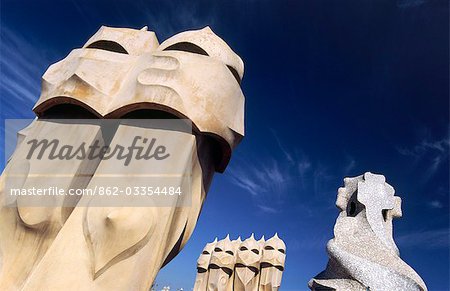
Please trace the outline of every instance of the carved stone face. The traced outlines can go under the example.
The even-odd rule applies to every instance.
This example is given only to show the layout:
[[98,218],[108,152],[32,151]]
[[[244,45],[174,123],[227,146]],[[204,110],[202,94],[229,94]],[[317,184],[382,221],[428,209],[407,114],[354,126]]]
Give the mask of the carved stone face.
[[197,271],[200,273],[206,272],[208,270],[208,266],[210,262],[211,256],[213,252],[215,246],[217,242],[217,238],[211,243],[206,244],[206,245],[199,257],[197,261]]
[[229,236],[226,237],[226,238],[220,241],[215,245],[214,250],[212,254],[211,259],[209,266],[209,272],[207,288],[208,291],[220,291],[231,290],[233,285],[233,280],[235,260],[235,249],[237,244],[236,241],[230,241]]
[[253,235],[251,237],[242,242],[237,251],[237,264],[242,264],[246,266],[250,266],[259,267],[260,260],[262,256],[262,248],[260,244],[255,239]]
[[228,235],[225,239],[221,240],[215,245],[214,250],[211,257],[210,266],[213,265],[217,266],[221,268],[227,268],[233,270],[235,262],[235,244],[230,240]]
[[[252,233],[252,236],[241,243],[237,250],[237,254],[236,265],[235,271],[238,278],[244,286],[247,286],[251,280],[258,276],[260,267],[260,262],[262,255],[262,247],[260,243],[256,241]],[[257,280],[255,283],[258,284]]]
[[219,145],[220,157],[216,164],[217,171],[223,171],[228,163],[232,151],[244,136],[244,98],[240,86],[243,73],[243,62],[228,46],[207,27],[201,30],[184,32],[171,37],[160,45],[154,33],[145,29],[141,30],[103,27],[81,48],[73,50],[65,59],[49,67],[43,77],[43,91],[34,109],[38,116],[42,116],[49,107],[64,103],[76,103],[100,117],[119,118],[125,114],[137,109],[156,109],[165,111],[181,118],[187,118],[191,120],[196,130],[211,136],[217,140]]
[[285,260],[286,256],[286,247],[284,242],[279,238],[277,234],[275,234],[275,236],[270,239],[266,241],[263,251],[262,258],[261,262],[264,263],[269,264],[273,266],[280,267],[284,269]]

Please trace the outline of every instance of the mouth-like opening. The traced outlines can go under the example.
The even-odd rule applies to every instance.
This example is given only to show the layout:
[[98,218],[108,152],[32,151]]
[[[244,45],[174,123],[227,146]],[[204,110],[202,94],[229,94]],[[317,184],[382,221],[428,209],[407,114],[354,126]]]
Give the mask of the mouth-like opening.
[[[130,111],[119,117],[121,119],[186,119],[187,121],[187,117],[183,116],[172,111],[168,112],[169,111],[162,109],[141,109]],[[203,135],[204,140],[205,140],[210,144],[212,149],[210,154],[212,155],[212,159],[217,170],[219,170],[222,162],[223,152],[223,147],[214,136],[201,133],[195,125],[191,123],[192,129],[192,134],[196,135]]]
[[230,277],[232,276],[233,270],[229,268],[225,267],[222,267],[215,264],[211,264],[207,267],[210,269],[220,269],[224,272]]
[[284,267],[279,265],[274,265],[270,263],[266,262],[261,262],[261,263],[260,267],[263,268],[268,268],[272,267],[277,269],[281,271],[284,271]]
[[[64,96],[52,98],[44,102],[33,109],[35,113],[39,118],[46,119],[136,119],[190,119],[179,112],[169,107],[158,104],[145,102],[130,104],[126,106],[122,107],[103,116],[88,105],[73,98]],[[207,142],[211,144],[211,158],[214,163],[216,172],[222,173],[226,168],[231,157],[231,149],[228,143],[221,137],[215,134],[206,132],[202,132],[191,122],[192,130],[193,135],[202,135]]]
[[208,269],[220,269],[220,266],[219,266],[215,264],[209,264]]
[[248,266],[241,263],[236,263],[235,266],[237,268],[246,268],[250,270],[255,273],[256,276],[259,272],[259,269],[256,267],[252,266]]
[[136,110],[126,113],[119,118],[122,119],[181,119],[180,117],[175,115],[175,114],[165,111],[161,110],[149,109],[139,109],[141,110]]
[[99,117],[97,114],[90,110],[80,104],[74,103],[59,103],[61,104],[56,104],[43,110],[36,113],[39,118],[44,119],[98,119]]

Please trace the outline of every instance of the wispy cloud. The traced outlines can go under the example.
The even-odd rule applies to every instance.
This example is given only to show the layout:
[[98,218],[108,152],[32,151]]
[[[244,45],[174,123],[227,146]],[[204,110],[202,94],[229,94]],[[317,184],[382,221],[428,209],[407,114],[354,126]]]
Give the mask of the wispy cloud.
[[291,153],[286,150],[286,149],[280,140],[275,130],[271,129],[272,134],[274,137],[276,141],[278,146],[283,154],[287,161],[293,164],[294,162],[294,160]]
[[262,211],[268,213],[278,213],[279,211],[280,210],[273,207],[271,207],[264,205],[258,204],[257,207]]
[[401,0],[397,1],[397,7],[404,9],[408,8],[417,7],[422,5],[426,3],[426,1],[424,0]]
[[423,140],[415,146],[409,148],[405,147],[397,147],[397,150],[401,155],[406,156],[413,158],[417,162],[422,162],[426,170],[423,175],[423,181],[428,181],[437,171],[444,162],[448,160],[449,155],[450,141],[448,133],[447,136],[441,139],[431,141],[429,140]]
[[327,167],[324,166],[320,164],[319,165],[315,167],[313,174],[313,184],[314,188],[313,188],[315,197],[320,197],[325,195],[323,194],[332,194],[328,191],[332,191],[335,192],[336,184],[334,187],[330,186],[330,181],[331,181],[333,177],[330,173]]
[[306,187],[306,178],[308,174],[308,173],[311,169],[312,165],[308,158],[306,156],[302,156],[302,158],[298,161],[297,165],[298,169],[300,186],[303,191]]
[[1,32],[1,48],[0,68],[1,66],[0,90],[2,97],[2,118],[8,113],[8,117],[21,117],[31,115],[31,108],[37,100],[40,90],[41,78],[43,70],[49,63],[43,52],[33,45],[24,37],[2,25]]
[[3,168],[5,163],[5,151],[3,138],[5,134],[4,123],[4,119],[9,118],[33,118],[34,115],[31,109],[38,98],[40,91],[41,77],[46,67],[50,62],[46,57],[44,52],[35,46],[30,39],[33,37],[26,37],[9,29],[6,25],[2,24],[0,30],[1,41],[0,44],[0,135],[1,142],[0,149],[0,168]]
[[256,206],[264,212],[273,213],[279,212],[277,207],[283,203],[284,194],[286,190],[291,184],[292,177],[288,170],[282,165],[283,162],[271,158],[260,162],[252,161],[253,162],[240,161],[239,165],[235,166],[230,169],[229,177],[234,184],[242,188],[255,197]]
[[202,7],[200,3],[196,3],[191,1],[184,3],[179,3],[171,1],[164,1],[157,4],[160,5],[167,6],[164,10],[174,12],[172,13],[160,13],[160,9],[158,9],[157,5],[150,5],[145,1],[133,1],[132,5],[136,5],[138,9],[142,13],[144,13],[148,20],[148,25],[150,30],[156,30],[157,35],[166,38],[171,36],[176,33],[180,32],[179,29],[181,27],[185,30],[202,28],[207,25],[214,26],[216,23],[216,10],[218,7],[213,3],[209,5],[205,13],[205,7]]
[[346,175],[350,173],[356,166],[356,160],[354,158],[350,157],[349,156],[347,163],[344,168],[344,174]]
[[444,207],[443,203],[438,200],[433,200],[428,203],[429,207],[436,209],[440,209]]
[[302,236],[297,239],[295,238],[287,241],[286,243],[289,251],[294,251],[317,250],[321,250],[325,249],[326,244],[331,238],[333,234],[324,232],[320,233],[315,232],[310,234],[307,236]]
[[448,136],[442,139],[433,141],[423,140],[418,144],[411,148],[397,148],[398,152],[403,155],[408,156],[420,157],[427,153],[431,151],[443,154],[449,153],[448,152],[450,144],[450,140]]
[[268,185],[262,185],[255,178],[253,174],[254,168],[249,168],[250,172],[244,169],[246,167],[235,167],[230,170],[230,177],[235,184],[240,187],[248,191],[252,195],[256,196],[260,193],[265,192],[269,189]]
[[424,248],[428,249],[447,248],[449,247],[449,238],[450,232],[448,228],[443,228],[445,229],[427,230],[419,231],[401,235],[396,238],[396,242],[402,247],[407,248]]
[[[233,158],[233,162],[228,171],[228,177],[234,185],[238,186],[253,197],[255,207],[264,213],[279,213],[287,201],[299,201],[294,199],[305,198],[301,205],[294,206],[303,212],[307,213],[316,213],[311,209],[325,209],[334,208],[334,202],[337,187],[334,172],[332,167],[313,160],[299,149],[292,149],[284,144],[282,139],[272,130],[273,144],[266,144],[267,148],[259,149],[260,158],[248,153],[245,157],[238,154]],[[352,160],[339,167],[336,172],[342,172],[342,168],[348,169],[354,167],[356,162]],[[271,153],[264,156],[264,152]],[[314,202],[321,200],[319,204]]]

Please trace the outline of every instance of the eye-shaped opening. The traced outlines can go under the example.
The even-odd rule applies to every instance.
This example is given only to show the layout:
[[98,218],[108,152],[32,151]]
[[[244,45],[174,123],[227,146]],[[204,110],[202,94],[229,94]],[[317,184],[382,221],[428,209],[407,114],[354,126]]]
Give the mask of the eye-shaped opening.
[[234,254],[232,251],[228,250],[229,251],[224,251],[227,253],[233,256]]
[[97,49],[99,49],[113,52],[125,54],[129,54],[128,53],[123,46],[116,42],[107,40],[99,40],[87,46],[86,48]]
[[203,49],[197,45],[189,42],[178,42],[180,43],[176,43],[164,49],[164,51],[171,51],[169,50],[178,51],[182,51],[197,54],[208,56],[209,56],[207,52]]
[[[180,42],[172,45],[164,49],[164,51],[171,51],[169,50],[176,51],[181,51],[208,56],[210,55],[203,49],[197,45],[189,42]],[[230,71],[240,86],[241,80],[241,79],[236,69],[229,65],[227,65],[227,67]]]
[[349,216],[354,216],[356,211],[356,203],[353,201],[350,203]]
[[388,211],[387,209],[383,209],[382,211],[382,215],[385,222],[387,221],[387,217]]
[[222,252],[222,249],[220,248],[216,248],[215,247],[214,252]]
[[255,249],[252,249],[251,251],[258,255],[259,255],[260,251],[259,253],[259,250]]
[[202,254],[207,255],[209,255],[209,252],[207,251],[203,251]]
[[357,192],[353,193],[349,200],[346,211],[348,217],[355,217],[364,209],[364,205],[360,203],[357,199],[358,192],[356,191]]
[[271,246],[265,246],[265,248],[263,249],[268,250],[273,250],[275,249]]
[[285,250],[283,249],[278,249],[278,251],[284,254],[285,254]]
[[241,78],[240,78],[238,73],[237,70],[232,67],[233,66],[227,65],[228,68],[240,86],[241,82]]
[[245,251],[248,250],[244,245],[242,248],[241,246],[239,250],[241,251]]

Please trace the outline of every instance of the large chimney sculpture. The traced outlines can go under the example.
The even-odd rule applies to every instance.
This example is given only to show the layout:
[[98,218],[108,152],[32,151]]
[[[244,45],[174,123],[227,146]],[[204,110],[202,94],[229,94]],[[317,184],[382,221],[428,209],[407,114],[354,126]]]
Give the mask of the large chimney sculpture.
[[[0,290],[149,290],[160,268],[176,256],[191,236],[215,171],[224,172],[233,150],[244,136],[244,98],[239,84],[243,76],[243,62],[226,43],[213,33],[209,27],[199,30],[180,33],[159,44],[155,34],[145,28],[140,30],[102,27],[82,48],[75,49],[63,60],[50,66],[43,76],[41,96],[33,110],[38,118],[27,128],[19,132],[17,146],[0,179],[0,253],[2,261],[0,280]],[[51,207],[31,207],[22,197],[12,198],[8,195],[9,184],[24,188],[33,186],[45,188],[55,186],[66,191],[71,188],[94,188],[103,185],[105,177],[114,176],[114,186],[124,189],[138,182],[140,175],[154,176],[152,184],[164,183],[169,177],[177,185],[183,185],[183,175],[172,177],[169,173],[181,173],[190,178],[189,195],[172,200],[171,204],[160,206],[126,207],[114,205],[102,206],[95,198],[83,196],[79,199],[55,197],[47,201]],[[42,160],[35,157],[25,159],[32,139],[58,139],[62,145],[82,143],[88,146],[130,144],[136,136],[143,138],[154,137],[170,150],[167,160],[155,162],[144,160],[133,161],[127,166],[117,159],[102,159]],[[107,132],[94,122],[62,122],[58,119],[151,119],[162,118],[188,119],[192,124],[192,133],[150,122],[143,126],[120,121],[112,132]],[[61,174],[65,179],[57,179],[48,172]],[[32,179],[40,175],[47,175],[47,179]],[[189,199],[188,204],[179,203],[181,199]]]
[[354,291],[381,290],[395,290],[422,291],[427,290],[425,284],[418,274],[400,258],[398,249],[393,239],[392,219],[402,216],[401,205],[401,198],[395,195],[394,188],[385,182],[385,176],[368,173],[357,177],[344,179],[345,186],[338,190],[336,205],[341,211],[334,227],[334,238],[328,242],[327,247],[329,261],[325,270],[314,277],[308,284],[311,290],[350,290]]

